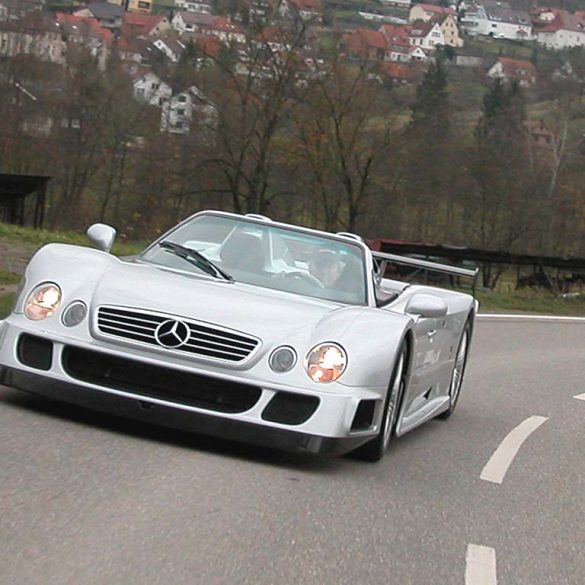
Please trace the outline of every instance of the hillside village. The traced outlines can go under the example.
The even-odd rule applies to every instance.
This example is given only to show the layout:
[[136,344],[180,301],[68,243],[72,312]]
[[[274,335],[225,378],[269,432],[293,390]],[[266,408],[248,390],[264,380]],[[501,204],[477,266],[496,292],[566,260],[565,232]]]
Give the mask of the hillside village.
[[[186,134],[197,115],[208,119],[214,112],[196,87],[179,87],[171,81],[163,65],[175,66],[187,50],[197,51],[199,67],[229,50],[241,71],[245,73],[251,48],[263,43],[273,51],[290,50],[290,31],[301,26],[305,28],[307,42],[295,49],[306,62],[304,76],[317,75],[320,62],[333,50],[350,62],[363,61],[379,66],[375,74],[381,83],[406,84],[418,81],[426,67],[440,54],[447,55],[453,66],[480,71],[487,78],[501,78],[529,89],[539,81],[539,74],[532,58],[514,58],[515,46],[535,51],[541,48],[559,52],[585,47],[585,11],[570,12],[559,8],[535,7],[528,12],[511,8],[504,0],[463,1],[449,6],[423,3],[411,4],[410,0],[383,0],[373,12],[369,1],[346,21],[321,0],[246,0],[230,4],[216,0],[178,0],[163,8],[147,0],[117,1],[100,0],[61,9],[43,0],[0,0],[0,57],[15,57],[29,54],[44,62],[64,66],[70,47],[86,47],[104,71],[112,54],[120,59],[132,83],[135,98],[160,109],[160,131]],[[572,78],[580,81],[580,67],[568,59],[546,74],[554,78]],[[497,55],[483,51],[479,39],[489,43],[506,42]],[[258,76],[270,75],[265,71],[257,71]]]
[[498,250],[520,250],[548,254],[576,254],[585,249],[585,195],[582,171],[585,152],[585,16],[576,0],[571,10],[490,0],[444,5],[396,0],[163,0],[71,2],[67,0],[0,0],[0,167],[2,171],[51,177],[46,206],[47,227],[77,228],[96,220],[110,222],[133,238],[164,229],[196,208],[209,207],[270,215],[324,228],[392,235],[410,240],[448,242]]

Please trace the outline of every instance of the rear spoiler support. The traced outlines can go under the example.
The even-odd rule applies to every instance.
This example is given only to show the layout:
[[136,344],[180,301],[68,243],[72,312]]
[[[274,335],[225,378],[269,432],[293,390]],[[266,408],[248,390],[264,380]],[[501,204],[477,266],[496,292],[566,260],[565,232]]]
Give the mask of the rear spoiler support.
[[375,260],[379,261],[379,273],[381,278],[384,274],[388,263],[393,263],[416,267],[435,272],[456,276],[468,277],[472,279],[472,287],[473,297],[476,298],[477,284],[477,280],[479,272],[479,268],[473,269],[466,269],[425,260],[416,259],[404,256],[374,251],[372,251],[372,255]]

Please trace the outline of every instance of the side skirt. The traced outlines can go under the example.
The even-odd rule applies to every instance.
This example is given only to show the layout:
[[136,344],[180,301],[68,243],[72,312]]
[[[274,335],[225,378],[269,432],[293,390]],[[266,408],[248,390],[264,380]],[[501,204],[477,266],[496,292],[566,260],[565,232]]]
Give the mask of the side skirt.
[[425,422],[435,417],[449,408],[450,398],[449,396],[443,396],[432,399],[415,412],[407,416],[402,416],[399,420],[396,430],[396,436],[400,436],[419,426]]

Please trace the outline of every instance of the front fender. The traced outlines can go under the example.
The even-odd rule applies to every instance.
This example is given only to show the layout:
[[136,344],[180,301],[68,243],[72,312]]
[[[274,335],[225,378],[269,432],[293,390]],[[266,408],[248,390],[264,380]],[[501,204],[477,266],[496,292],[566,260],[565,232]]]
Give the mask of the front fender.
[[408,316],[384,312],[374,308],[363,309],[362,315],[351,324],[340,336],[338,340],[348,354],[348,368],[339,381],[342,385],[358,387],[362,386],[384,388],[388,386],[393,366],[399,349],[408,332],[412,326],[412,319]]

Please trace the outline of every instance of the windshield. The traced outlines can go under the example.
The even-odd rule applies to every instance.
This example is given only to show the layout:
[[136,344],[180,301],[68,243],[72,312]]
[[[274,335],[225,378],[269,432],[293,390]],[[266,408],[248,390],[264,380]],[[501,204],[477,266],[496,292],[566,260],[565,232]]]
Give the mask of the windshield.
[[[238,282],[322,299],[351,304],[367,304],[366,285],[363,251],[360,246],[295,229],[256,223],[238,218],[212,215],[200,215],[166,235],[164,241],[198,252],[220,269],[231,276]],[[167,267],[202,273],[201,267],[189,259],[188,255],[172,253],[168,245],[152,246],[140,256],[141,260]]]

